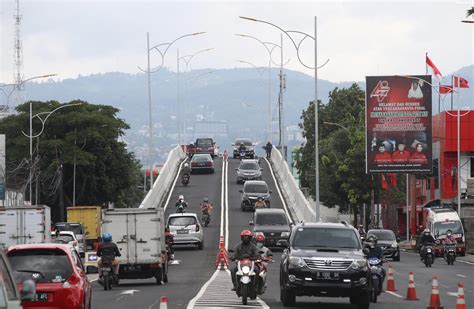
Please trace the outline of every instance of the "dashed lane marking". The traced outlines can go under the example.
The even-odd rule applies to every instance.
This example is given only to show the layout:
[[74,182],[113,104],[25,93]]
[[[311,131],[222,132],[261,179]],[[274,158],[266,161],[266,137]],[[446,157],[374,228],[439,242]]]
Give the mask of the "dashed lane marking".
[[391,291],[384,291],[387,293],[394,296],[402,299],[404,298],[403,296]]
[[460,274],[455,275],[462,278],[466,278],[467,276]]

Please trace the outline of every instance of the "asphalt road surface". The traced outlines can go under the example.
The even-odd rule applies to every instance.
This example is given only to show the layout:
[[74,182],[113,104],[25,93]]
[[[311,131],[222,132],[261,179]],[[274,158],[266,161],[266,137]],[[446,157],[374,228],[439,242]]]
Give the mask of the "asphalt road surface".
[[[228,271],[216,271],[214,265],[219,243],[219,236],[224,234],[228,246],[232,247],[239,242],[241,230],[249,228],[248,224],[252,217],[253,212],[242,212],[240,208],[240,185],[236,184],[236,174],[234,169],[238,166],[238,160],[229,159],[227,167],[220,159],[215,159],[215,174],[192,175],[190,183],[187,187],[182,187],[179,180],[171,193],[171,199],[166,211],[166,216],[174,212],[174,202],[181,193],[191,205],[187,211],[199,213],[198,205],[207,196],[214,205],[211,224],[205,230],[205,245],[202,251],[192,247],[176,249],[175,254],[176,263],[169,266],[169,283],[157,287],[153,279],[145,280],[122,280],[119,286],[115,286],[112,291],[104,291],[96,281],[93,285],[93,308],[159,308],[160,296],[167,296],[169,308],[283,308],[279,298],[279,265],[281,252],[274,252],[275,262],[270,266],[267,281],[268,289],[263,296],[243,307],[238,297],[231,290],[230,276]],[[432,268],[425,268],[416,254],[402,253],[400,262],[389,262],[394,268],[395,285],[398,291],[389,293],[385,292],[379,297],[378,303],[371,304],[371,308],[426,308],[429,302],[432,276],[438,275],[441,303],[446,308],[455,308],[458,282],[464,282],[467,308],[472,308],[474,301],[474,265],[457,261],[454,266],[449,266],[441,259],[437,259]],[[345,298],[330,298],[298,297],[296,308],[330,308],[334,309],[353,308]],[[273,192],[271,208],[284,208],[284,204],[279,194],[267,162],[262,158],[263,177]],[[409,272],[414,272],[418,301],[405,301]]]

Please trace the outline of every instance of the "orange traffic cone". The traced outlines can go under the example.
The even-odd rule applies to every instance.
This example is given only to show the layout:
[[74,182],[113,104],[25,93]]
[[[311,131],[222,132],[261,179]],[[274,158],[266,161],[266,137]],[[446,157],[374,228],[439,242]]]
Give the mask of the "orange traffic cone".
[[389,291],[394,292],[398,290],[395,287],[395,283],[393,273],[393,269],[391,265],[389,265],[388,268],[388,278],[386,287],[386,291]]
[[160,300],[160,305],[159,309],[167,309],[167,298],[166,296],[162,296]]
[[441,306],[440,299],[438,283],[438,278],[435,276],[433,276],[432,279],[432,288],[431,293],[429,306],[428,304],[427,309],[445,309],[443,308],[445,307]]
[[464,287],[463,283],[459,283],[458,288],[457,298],[456,307],[455,309],[466,309],[465,299],[464,294]]
[[411,272],[409,274],[409,282],[407,290],[407,295],[405,299],[408,300],[419,300],[416,295],[416,290],[414,280],[414,274],[415,273]]

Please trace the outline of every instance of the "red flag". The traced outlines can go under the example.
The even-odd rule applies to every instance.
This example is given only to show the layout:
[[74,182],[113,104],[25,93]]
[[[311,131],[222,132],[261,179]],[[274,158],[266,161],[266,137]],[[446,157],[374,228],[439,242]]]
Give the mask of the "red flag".
[[397,185],[397,179],[396,174],[392,173],[388,174],[387,174],[390,178],[390,184],[394,187],[398,186]]
[[389,188],[389,184],[386,180],[386,178],[384,174],[382,174],[381,177],[381,185],[382,189],[387,190]]
[[441,73],[435,65],[427,55],[426,56],[426,65],[431,68],[431,69],[436,77],[439,79],[443,76],[442,75]]
[[440,94],[448,94],[452,92],[453,92],[453,87],[448,85],[440,85],[439,90]]
[[459,88],[469,88],[468,81],[462,77],[454,76],[454,87]]

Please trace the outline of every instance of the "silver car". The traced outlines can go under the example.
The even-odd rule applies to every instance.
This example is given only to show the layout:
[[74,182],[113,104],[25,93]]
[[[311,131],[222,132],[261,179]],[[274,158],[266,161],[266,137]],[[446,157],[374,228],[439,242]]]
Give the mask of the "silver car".
[[168,218],[167,225],[171,234],[174,236],[174,245],[182,245],[195,244],[199,250],[202,250],[204,245],[204,238],[203,229],[201,225],[197,215],[194,213],[177,213],[175,214],[170,214]]
[[243,183],[247,180],[262,180],[262,171],[263,169],[259,166],[258,161],[259,160],[249,159],[243,159],[245,160],[241,160],[239,167],[235,169],[237,172],[237,183]]

